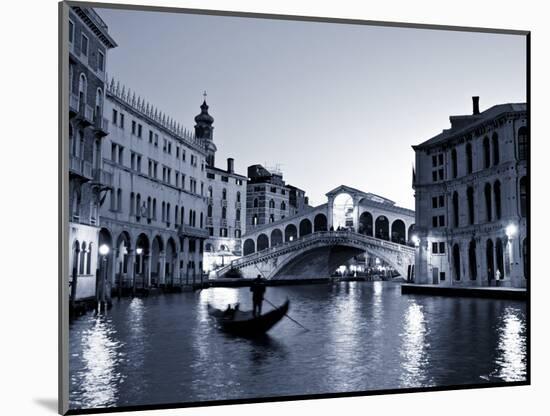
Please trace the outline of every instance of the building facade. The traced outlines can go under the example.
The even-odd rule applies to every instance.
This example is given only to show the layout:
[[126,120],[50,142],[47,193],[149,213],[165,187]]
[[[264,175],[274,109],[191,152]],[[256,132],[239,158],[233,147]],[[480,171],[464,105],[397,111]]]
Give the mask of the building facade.
[[96,277],[100,220],[99,208],[100,202],[111,187],[111,177],[102,170],[102,145],[108,132],[108,121],[104,118],[105,72],[108,50],[117,46],[109,34],[107,26],[91,8],[71,7],[69,11],[69,135],[69,242],[71,249],[69,256],[70,285],[72,302],[96,297]]
[[529,150],[529,127],[527,123],[527,109],[525,104],[500,104],[479,112],[479,97],[473,97],[473,111],[471,115],[450,116],[451,128],[413,148],[416,156],[416,171],[413,177],[413,187],[415,191],[416,231],[418,248],[415,261],[415,283],[447,285],[524,287],[529,273],[527,228],[528,194],[527,162]]
[[308,199],[305,195],[304,191],[293,186],[285,184],[282,173],[277,170],[269,170],[260,165],[253,165],[248,167],[248,177],[246,207],[246,223],[248,228],[253,228],[278,221],[290,216],[298,214],[308,209]]
[[210,273],[242,255],[241,242],[241,236],[245,233],[246,227],[242,210],[247,192],[247,178],[235,172],[233,158],[227,158],[227,166],[225,170],[215,166],[215,153],[217,149],[213,141],[213,118],[208,112],[208,107],[205,101],[201,107],[201,113],[195,119],[196,123],[195,130],[198,137],[204,138],[207,152],[206,169],[207,202],[206,215],[206,228],[209,236],[205,244],[204,261],[204,272]]
[[180,286],[197,282],[202,277],[204,240],[209,236],[205,229],[206,207],[206,171],[207,141],[188,130],[133,93],[111,80],[107,90],[105,113],[110,118],[108,138],[103,142],[103,168],[112,178],[112,187],[101,208],[100,216],[101,220],[100,243],[112,246],[108,264],[109,283],[114,290]]

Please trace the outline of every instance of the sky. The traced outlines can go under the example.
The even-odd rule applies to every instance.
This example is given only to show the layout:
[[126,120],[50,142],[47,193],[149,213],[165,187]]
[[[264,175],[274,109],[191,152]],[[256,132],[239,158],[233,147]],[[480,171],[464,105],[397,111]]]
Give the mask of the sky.
[[326,202],[325,193],[342,184],[387,197],[403,207],[414,209],[414,193],[411,187],[414,153],[411,146],[423,142],[449,127],[449,115],[471,114],[473,96],[480,96],[480,111],[497,104],[526,101],[525,36],[435,30],[213,16],[190,15],[175,13],[116,10],[100,8],[96,12],[103,18],[119,47],[108,52],[107,73],[189,129],[193,127],[205,89],[214,123],[214,141],[217,145],[216,166],[226,169],[226,158],[234,157],[236,172],[246,175],[248,165],[280,166],[286,182],[305,190],[313,206]]

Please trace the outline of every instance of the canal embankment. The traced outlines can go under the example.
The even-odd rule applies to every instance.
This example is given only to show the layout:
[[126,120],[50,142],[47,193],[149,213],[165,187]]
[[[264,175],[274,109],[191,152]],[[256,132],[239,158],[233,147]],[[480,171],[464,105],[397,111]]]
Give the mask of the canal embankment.
[[523,288],[497,287],[483,287],[461,286],[446,286],[414,284],[403,283],[401,286],[401,294],[415,294],[437,296],[473,297],[480,298],[504,299],[513,300],[527,300],[528,297],[527,290]]

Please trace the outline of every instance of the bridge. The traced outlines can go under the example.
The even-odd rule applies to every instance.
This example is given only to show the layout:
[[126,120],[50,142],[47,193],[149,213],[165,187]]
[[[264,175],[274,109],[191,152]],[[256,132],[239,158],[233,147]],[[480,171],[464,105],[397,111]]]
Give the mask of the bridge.
[[296,240],[286,242],[240,258],[233,261],[228,265],[218,270],[218,276],[222,276],[232,268],[239,269],[245,278],[252,278],[260,273],[268,279],[305,279],[329,276],[339,266],[351,258],[367,251],[380,258],[394,267],[401,276],[407,276],[409,272],[409,266],[413,265],[415,251],[413,247],[392,242],[347,230],[338,231],[322,231],[313,233]]
[[234,260],[229,264],[217,270],[216,276],[221,277],[232,268],[239,269],[245,278],[253,278],[260,272],[269,279],[304,279],[330,276],[338,267],[350,259],[365,252],[386,262],[403,276],[407,276],[414,261],[414,250],[411,240],[414,228],[414,211],[396,206],[394,202],[380,196],[358,190],[342,184],[326,194],[328,202],[316,207],[310,207],[296,215],[248,229],[243,238],[243,257]]

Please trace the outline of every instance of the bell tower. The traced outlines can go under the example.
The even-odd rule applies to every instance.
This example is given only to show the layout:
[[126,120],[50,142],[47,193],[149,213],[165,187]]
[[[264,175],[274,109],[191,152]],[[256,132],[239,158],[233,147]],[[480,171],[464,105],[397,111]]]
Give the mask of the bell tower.
[[214,119],[208,112],[209,107],[206,102],[206,90],[203,95],[204,99],[202,104],[200,107],[201,113],[194,118],[195,122],[195,138],[204,140],[207,154],[206,161],[208,165],[213,167],[215,162],[215,153],[217,148],[213,142],[213,125]]

